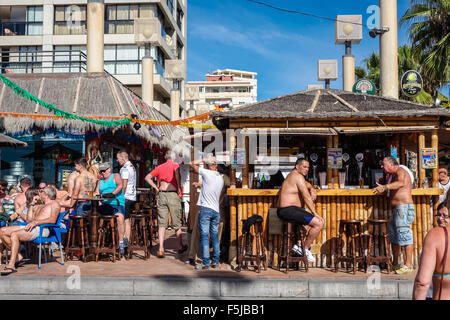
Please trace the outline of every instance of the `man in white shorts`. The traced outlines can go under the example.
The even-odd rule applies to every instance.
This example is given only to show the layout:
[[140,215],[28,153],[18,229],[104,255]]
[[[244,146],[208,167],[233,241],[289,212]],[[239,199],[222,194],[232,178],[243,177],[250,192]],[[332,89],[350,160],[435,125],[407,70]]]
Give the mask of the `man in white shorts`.
[[[32,241],[39,237],[40,229],[40,225],[47,224],[52,224],[56,223],[60,210],[59,202],[55,200],[56,198],[56,189],[51,186],[46,186],[40,194],[41,199],[45,204],[37,207],[35,199],[30,205],[28,209],[27,218],[28,224],[25,226],[18,226],[16,231],[6,234],[2,234],[2,241],[11,251],[11,258],[8,264],[1,273],[2,276],[17,272],[15,265],[16,260],[20,246],[20,241]],[[43,237],[47,237],[49,234],[49,229],[44,228],[43,233]]]

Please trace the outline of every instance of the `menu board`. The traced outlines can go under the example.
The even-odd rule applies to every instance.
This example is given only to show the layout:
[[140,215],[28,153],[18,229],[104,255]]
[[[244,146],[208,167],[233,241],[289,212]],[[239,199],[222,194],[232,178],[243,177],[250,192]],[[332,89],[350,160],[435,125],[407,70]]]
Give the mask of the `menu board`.
[[328,150],[328,154],[327,158],[328,168],[333,169],[341,169],[343,160],[342,157],[342,148],[329,148]]
[[233,169],[242,168],[244,168],[246,163],[246,154],[245,149],[235,149],[233,153],[232,166]]
[[422,169],[436,169],[437,167],[437,152],[435,148],[422,148],[421,151],[421,157],[422,161],[421,163]]

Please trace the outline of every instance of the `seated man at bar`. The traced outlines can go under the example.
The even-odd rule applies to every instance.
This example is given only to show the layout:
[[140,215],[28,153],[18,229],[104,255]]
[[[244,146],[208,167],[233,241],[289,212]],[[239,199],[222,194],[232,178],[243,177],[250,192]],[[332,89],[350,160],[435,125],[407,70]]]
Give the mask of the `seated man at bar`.
[[[21,241],[32,241],[39,237],[40,231],[40,225],[47,224],[54,224],[57,220],[60,210],[60,206],[56,198],[56,189],[51,186],[46,186],[40,194],[40,197],[44,204],[37,207],[37,199],[33,200],[28,209],[27,220],[28,224],[24,226],[19,226],[17,231],[10,234],[11,235],[2,234],[2,241],[11,251],[11,258],[8,264],[1,273],[2,276],[17,272],[15,265],[19,250]],[[48,228],[44,228],[42,235],[43,237],[47,237],[51,231]]]
[[[282,184],[277,205],[277,214],[280,219],[293,223],[309,226],[310,228],[304,244],[307,258],[309,262],[314,262],[315,260],[308,248],[319,234],[325,224],[323,218],[316,213],[312,197],[305,178],[309,170],[309,162],[303,158],[299,158],[295,164],[295,168],[291,171]],[[301,250],[299,244],[295,244],[293,250],[293,251],[301,255],[305,254]],[[309,208],[310,212],[306,211],[304,208],[305,204]]]
[[88,167],[86,159],[81,158],[74,161],[75,169],[79,174],[75,179],[74,187],[72,195],[69,193],[60,203],[60,205],[69,208],[73,207],[76,203],[75,211],[77,216],[86,216],[91,209],[91,205],[89,200],[76,200],[79,198],[87,198],[93,195],[97,181],[97,177],[87,170],[87,166]]
[[[391,183],[384,185],[376,184],[378,185],[374,190],[376,194],[382,194],[390,189],[390,200],[392,207],[392,212],[391,219],[388,226],[388,230],[389,240],[392,246],[394,271],[398,274],[406,274],[412,272],[413,236],[411,226],[414,220],[415,214],[414,204],[411,192],[412,186],[412,182],[408,171],[401,167],[395,158],[388,156],[383,159],[382,167],[386,173],[392,176]],[[399,257],[401,247],[405,247],[406,256],[404,266],[399,265]]]
[[99,163],[99,170],[101,177],[96,188],[95,194],[101,194],[103,198],[107,198],[112,200],[104,200],[99,207],[99,213],[103,215],[113,215],[117,216],[117,223],[119,239],[119,247],[122,255],[125,253],[124,248],[125,220],[125,200],[122,188],[123,188],[122,179],[118,173],[113,174],[109,163]]

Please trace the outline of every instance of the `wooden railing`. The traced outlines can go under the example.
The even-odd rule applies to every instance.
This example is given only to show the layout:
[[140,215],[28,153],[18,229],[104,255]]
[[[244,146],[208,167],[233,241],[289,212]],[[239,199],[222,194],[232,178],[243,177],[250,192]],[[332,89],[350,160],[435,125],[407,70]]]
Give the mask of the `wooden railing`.
[[[339,220],[348,219],[361,220],[364,232],[363,243],[364,249],[367,250],[368,240],[368,219],[390,219],[392,210],[391,206],[386,196],[376,196],[371,189],[331,189],[327,190],[319,190],[317,199],[315,203],[316,212],[322,216],[325,221],[324,227],[311,247],[311,251],[316,259],[313,267],[331,267],[336,249],[339,225]],[[263,216],[264,242],[269,265],[276,265],[281,246],[281,236],[269,234],[269,208],[275,208],[278,190],[246,189],[229,189],[227,193],[230,199],[230,260],[236,258],[236,239],[242,236],[242,220],[256,214]],[[442,190],[435,188],[428,189],[413,189],[412,193],[416,214],[412,227],[414,242],[414,251],[413,262],[416,267],[426,233],[434,226],[434,217],[438,203],[438,197]],[[375,253],[383,254],[383,247],[376,240],[375,245]],[[375,235],[379,231],[375,229]]]

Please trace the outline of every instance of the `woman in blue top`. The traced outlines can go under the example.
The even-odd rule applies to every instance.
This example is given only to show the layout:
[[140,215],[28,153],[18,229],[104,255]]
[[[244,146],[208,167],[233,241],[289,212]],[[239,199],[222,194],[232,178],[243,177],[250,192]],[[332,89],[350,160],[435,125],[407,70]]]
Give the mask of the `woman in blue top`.
[[117,223],[119,239],[119,245],[121,254],[124,254],[124,249],[123,240],[125,231],[124,216],[125,209],[124,211],[125,200],[122,189],[122,179],[118,173],[113,174],[111,169],[109,163],[101,163],[99,166],[100,176],[101,176],[96,189],[95,194],[100,194],[104,198],[111,198],[111,200],[104,200],[99,207],[99,213],[103,215],[117,215]]

